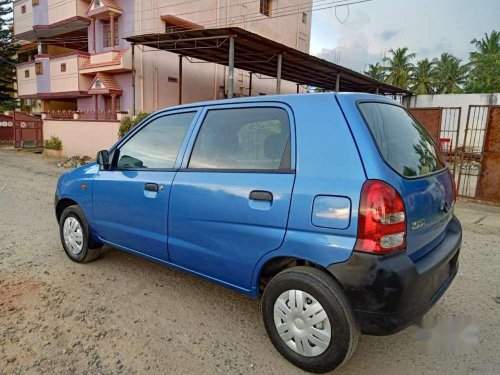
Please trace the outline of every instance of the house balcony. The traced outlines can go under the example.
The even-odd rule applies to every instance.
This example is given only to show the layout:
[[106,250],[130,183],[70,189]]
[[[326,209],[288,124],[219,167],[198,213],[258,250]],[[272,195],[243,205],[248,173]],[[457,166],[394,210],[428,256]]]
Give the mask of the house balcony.
[[122,49],[124,50],[111,51],[95,54],[91,54],[89,59],[84,63],[79,72],[84,75],[94,75],[99,72],[114,73],[130,72],[132,70],[131,51],[130,49]]
[[72,52],[66,54],[53,56],[45,55],[36,55],[35,60],[33,61],[16,64],[18,88],[18,93],[20,98],[52,99],[67,99],[76,98],[88,95],[87,91],[93,79],[78,73],[82,67],[87,64],[90,57],[88,53],[76,52]]
[[30,41],[34,41],[40,38],[47,38],[77,32],[88,27],[90,20],[86,14],[89,5],[89,1],[83,0],[15,0],[13,9],[14,17],[14,33],[17,39],[21,39]]

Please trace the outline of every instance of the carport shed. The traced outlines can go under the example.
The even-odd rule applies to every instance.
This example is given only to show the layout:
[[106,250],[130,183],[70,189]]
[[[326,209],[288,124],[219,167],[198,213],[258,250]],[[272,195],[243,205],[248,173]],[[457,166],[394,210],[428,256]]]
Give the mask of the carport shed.
[[[297,83],[297,90],[300,84],[333,91],[369,92],[384,95],[402,96],[411,95],[410,91],[390,85],[341,66],[300,51],[238,27],[219,28],[188,30],[165,33],[138,35],[126,38],[132,45],[132,53],[133,57],[136,46],[144,46],[174,53],[179,54],[179,104],[181,104],[182,92],[182,70],[183,58],[195,59],[218,64],[228,66],[228,83],[227,94],[229,98],[233,97],[234,77],[234,68],[250,71],[250,85],[248,95],[252,95],[251,78],[253,74],[261,74],[276,78],[276,94],[281,93],[281,79]],[[134,100],[135,105],[135,67],[133,67]]]

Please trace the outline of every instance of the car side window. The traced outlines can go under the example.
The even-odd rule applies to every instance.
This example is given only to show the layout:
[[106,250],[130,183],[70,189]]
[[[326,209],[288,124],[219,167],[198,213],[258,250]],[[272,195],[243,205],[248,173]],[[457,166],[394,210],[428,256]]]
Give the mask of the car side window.
[[202,124],[196,140],[193,149],[188,165],[189,169],[264,170],[290,170],[290,125],[287,111],[281,108],[273,107],[256,107],[254,108],[222,109],[209,110]]
[[173,168],[182,142],[196,112],[189,112],[167,115],[154,119],[130,139],[120,148],[116,167],[121,170],[126,169],[144,169]]

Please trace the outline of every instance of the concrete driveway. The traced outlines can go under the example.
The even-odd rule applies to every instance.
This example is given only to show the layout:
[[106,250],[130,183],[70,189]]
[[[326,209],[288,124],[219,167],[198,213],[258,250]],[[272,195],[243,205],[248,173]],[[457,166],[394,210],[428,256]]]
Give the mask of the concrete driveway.
[[[53,195],[57,179],[65,170],[56,167],[55,162],[39,155],[0,149],[0,374],[130,374],[159,373],[254,374],[302,373],[279,355],[268,340],[261,319],[259,302],[195,277],[113,249],[97,261],[83,265],[71,262],[63,252],[53,211]],[[428,315],[446,317],[454,315],[472,318],[479,327],[480,343],[472,353],[452,355],[440,353],[422,354],[418,350],[412,328],[390,337],[362,336],[356,354],[336,374],[441,374],[500,373],[500,209],[459,202],[456,211],[464,227],[464,239],[458,276],[446,294]]]

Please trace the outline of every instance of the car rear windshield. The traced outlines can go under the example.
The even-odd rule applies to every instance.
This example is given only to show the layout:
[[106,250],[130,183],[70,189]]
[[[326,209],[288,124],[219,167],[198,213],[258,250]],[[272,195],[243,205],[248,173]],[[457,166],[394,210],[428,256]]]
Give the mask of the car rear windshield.
[[396,105],[376,102],[365,102],[359,104],[359,108],[386,163],[399,174],[406,177],[417,177],[427,175],[442,169],[446,166],[435,144],[425,129],[403,108]]

